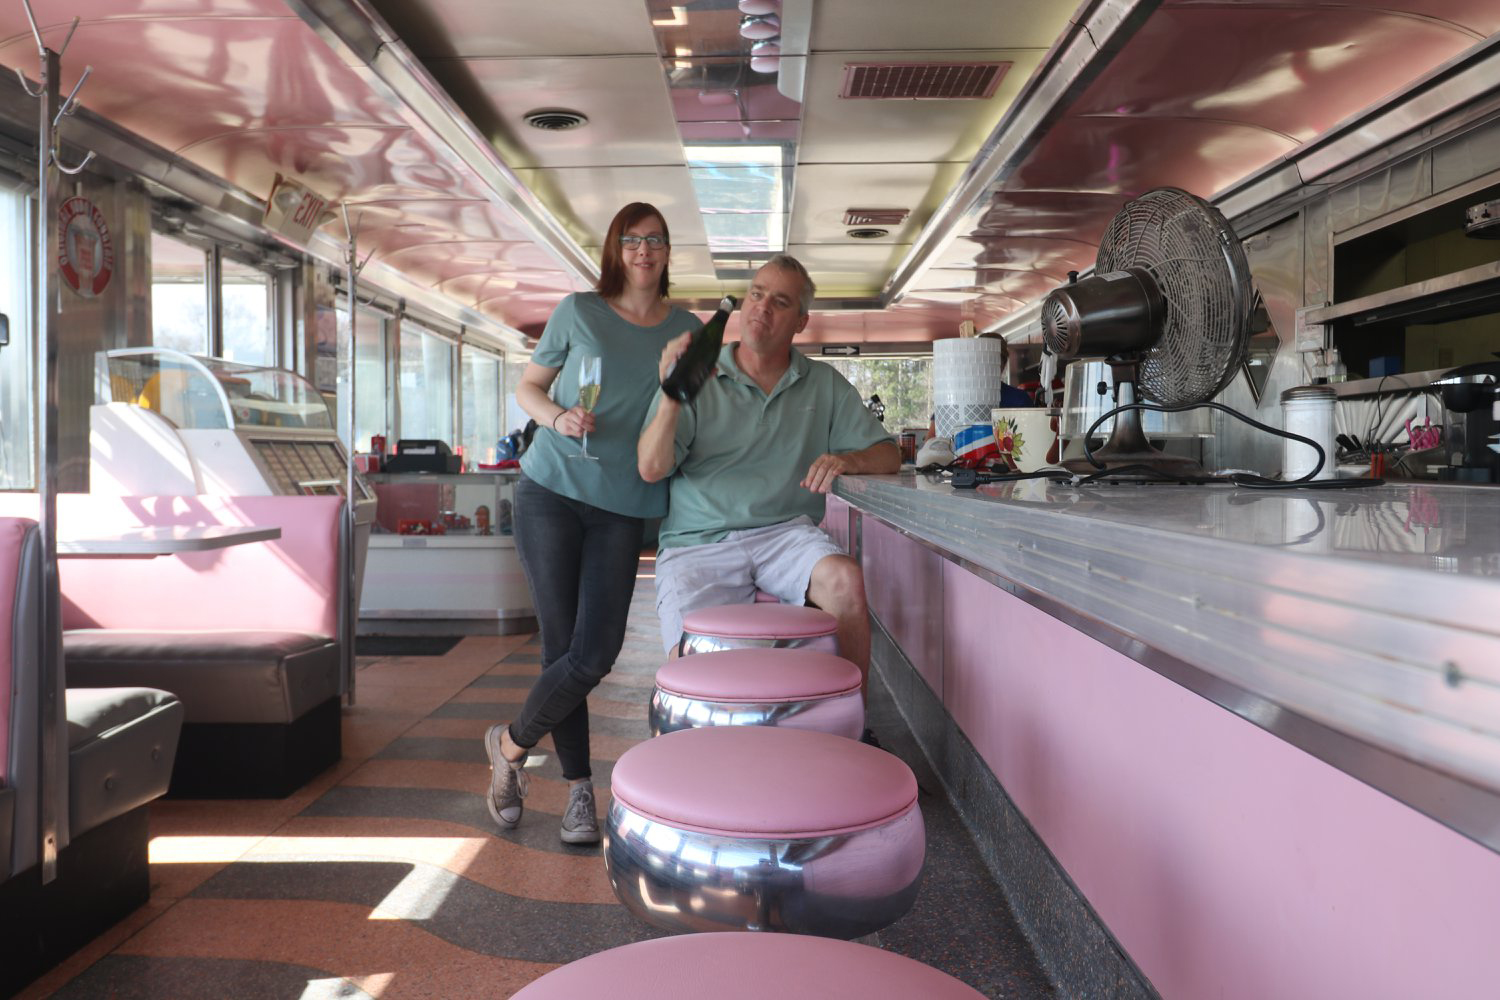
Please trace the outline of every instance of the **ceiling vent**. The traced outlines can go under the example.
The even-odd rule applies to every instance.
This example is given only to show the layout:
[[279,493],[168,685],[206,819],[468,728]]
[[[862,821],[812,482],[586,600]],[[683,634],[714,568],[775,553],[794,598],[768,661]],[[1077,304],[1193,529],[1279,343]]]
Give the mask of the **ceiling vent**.
[[899,226],[909,214],[909,210],[897,208],[851,208],[846,211],[843,220],[844,226]]
[[854,99],[919,100],[984,99],[991,97],[1011,63],[1007,62],[948,63],[846,63],[840,97]]
[[865,228],[856,228],[848,230],[847,235],[852,238],[865,240],[878,239],[889,235],[889,230],[884,228],[870,227]]
[[534,110],[525,114],[522,119],[529,125],[535,128],[550,131],[564,131],[587,125],[588,119],[583,113],[567,109],[551,108]]

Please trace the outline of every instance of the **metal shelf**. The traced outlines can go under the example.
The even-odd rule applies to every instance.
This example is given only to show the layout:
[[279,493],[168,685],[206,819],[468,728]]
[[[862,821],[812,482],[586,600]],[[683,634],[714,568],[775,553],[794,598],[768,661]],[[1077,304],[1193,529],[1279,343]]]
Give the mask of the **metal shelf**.
[[1500,262],[1492,262],[1360,298],[1308,310],[1305,317],[1308,324],[1323,325],[1344,321],[1355,327],[1400,320],[1408,324],[1442,322],[1492,312],[1500,312]]

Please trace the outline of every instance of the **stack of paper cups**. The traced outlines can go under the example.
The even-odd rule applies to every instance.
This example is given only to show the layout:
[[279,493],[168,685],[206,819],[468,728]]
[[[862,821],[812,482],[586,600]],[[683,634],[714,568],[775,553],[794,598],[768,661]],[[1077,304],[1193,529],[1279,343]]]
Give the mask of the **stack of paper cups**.
[[935,341],[933,345],[933,396],[936,436],[952,438],[957,430],[975,424],[990,425],[990,411],[999,401],[1004,383],[1004,373],[1002,365],[1003,345],[1000,340],[991,338],[952,338]]

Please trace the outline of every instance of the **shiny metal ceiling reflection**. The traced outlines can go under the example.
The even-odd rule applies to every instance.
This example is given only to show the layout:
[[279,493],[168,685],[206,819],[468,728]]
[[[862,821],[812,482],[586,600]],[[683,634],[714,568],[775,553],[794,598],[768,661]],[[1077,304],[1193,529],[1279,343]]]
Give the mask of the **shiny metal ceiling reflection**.
[[[741,282],[754,253],[716,268],[682,142],[778,142],[793,180],[785,225],[790,248],[809,265],[829,299],[810,327],[809,340],[895,342],[951,336],[964,319],[990,326],[1092,263],[1099,233],[1127,198],[1168,183],[1212,198],[1500,31],[1500,5],[1490,0],[1352,0],[1336,3],[1274,3],[1230,0],[1092,0],[1076,10],[1044,0],[783,0],[783,32],[800,18],[802,37],[781,38],[778,73],[749,73],[749,50],[732,0],[562,0],[500,9],[468,0],[374,0],[378,16],[361,0],[33,0],[49,44],[59,46],[73,14],[82,19],[64,62],[64,89],[93,64],[84,106],[260,199],[280,172],[363,213],[362,239],[383,264],[514,329],[537,330],[559,297],[585,283],[610,216],[626,200],[659,204],[673,228],[675,293],[706,302]],[[856,61],[954,61],[990,58],[1012,63],[990,101],[847,101],[836,95],[846,64]],[[0,63],[34,73],[35,54],[20,3],[0,5]],[[907,220],[872,245],[851,240],[841,219],[849,207],[906,208]],[[573,107],[591,118],[587,128],[555,134],[526,128],[520,117],[540,107]],[[1047,75],[1066,53],[1061,38],[1088,64],[1071,89]],[[867,304],[884,290],[886,310],[839,308]]]

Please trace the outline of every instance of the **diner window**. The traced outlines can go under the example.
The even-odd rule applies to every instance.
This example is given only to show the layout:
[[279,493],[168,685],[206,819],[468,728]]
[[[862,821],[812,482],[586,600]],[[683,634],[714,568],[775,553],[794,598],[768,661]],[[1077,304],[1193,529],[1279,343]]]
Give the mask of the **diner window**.
[[274,335],[271,274],[227,258],[222,260],[222,293],[224,358],[245,364],[267,366],[276,366]]
[[462,440],[467,465],[471,468],[478,463],[493,464],[496,460],[496,449],[500,435],[501,375],[502,358],[467,346],[463,352],[462,387]]
[[884,426],[892,433],[898,433],[904,428],[927,428],[932,415],[931,357],[893,358],[818,359],[833,366],[852,383],[866,403],[874,395],[879,395],[885,409]]
[[[388,437],[386,368],[384,344],[387,319],[382,313],[362,308],[358,312],[355,334],[355,426],[354,447],[357,452],[369,452],[371,435],[379,434]],[[337,304],[337,329],[338,391],[344,392],[348,383],[347,341],[349,316],[346,298]],[[348,429],[344,406],[341,401],[335,401],[339,438],[348,440]],[[389,452],[393,442],[386,446]]]
[[209,354],[209,326],[207,314],[207,254],[203,249],[160,233],[152,233],[152,341],[155,346],[170,348],[197,355]]
[[0,489],[28,490],[36,488],[33,469],[31,360],[31,297],[30,268],[32,239],[30,199],[19,193],[0,189],[0,311],[7,319],[9,344],[0,348]]
[[400,326],[399,359],[398,363],[400,418],[399,432],[401,439],[440,440],[454,445],[454,343],[404,319]]
[[508,355],[503,367],[504,387],[503,385],[505,411],[503,417],[503,424],[507,429],[507,433],[522,431],[531,418],[522,408],[516,398],[515,394],[521,378],[529,364],[529,357],[519,357]]

